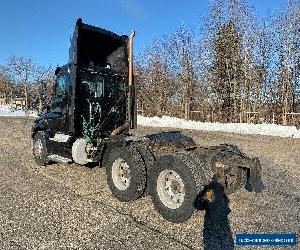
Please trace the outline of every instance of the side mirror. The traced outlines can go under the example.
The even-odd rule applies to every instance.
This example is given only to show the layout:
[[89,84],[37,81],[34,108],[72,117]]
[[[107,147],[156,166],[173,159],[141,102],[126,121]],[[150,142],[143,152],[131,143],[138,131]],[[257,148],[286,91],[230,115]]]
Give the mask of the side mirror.
[[66,98],[64,97],[60,97],[58,98],[52,99],[49,104],[49,106],[53,108],[62,107],[66,105]]
[[46,82],[45,81],[41,81],[39,91],[39,95],[41,99],[45,99],[46,87]]

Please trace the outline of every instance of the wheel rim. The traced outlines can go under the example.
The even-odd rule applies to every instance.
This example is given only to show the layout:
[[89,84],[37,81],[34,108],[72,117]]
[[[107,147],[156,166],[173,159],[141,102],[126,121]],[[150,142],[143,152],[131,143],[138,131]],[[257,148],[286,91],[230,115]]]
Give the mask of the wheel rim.
[[124,159],[118,158],[119,159],[115,160],[112,166],[112,179],[114,183],[115,186],[120,190],[125,190],[129,187],[130,183],[131,174],[130,172],[130,168],[126,161]]
[[163,170],[159,175],[157,181],[157,189],[158,195],[162,203],[167,207],[171,209],[177,209],[183,204],[185,195],[185,189],[183,181],[181,178],[175,171],[171,170]]
[[41,140],[40,139],[36,139],[34,143],[34,147],[33,145],[34,150],[34,154],[35,156],[40,158],[42,157],[43,149],[43,144]]

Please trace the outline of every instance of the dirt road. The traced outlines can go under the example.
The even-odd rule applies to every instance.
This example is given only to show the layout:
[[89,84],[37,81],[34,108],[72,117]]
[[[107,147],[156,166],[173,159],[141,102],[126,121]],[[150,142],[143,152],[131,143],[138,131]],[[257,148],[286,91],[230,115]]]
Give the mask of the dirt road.
[[[221,143],[234,143],[247,154],[260,157],[263,168],[263,180],[266,186],[264,192],[257,194],[243,190],[230,196],[225,218],[219,223],[212,223],[204,211],[199,211],[187,222],[180,224],[173,224],[163,220],[153,208],[150,197],[144,197],[138,201],[127,203],[121,203],[112,197],[106,183],[105,169],[88,168],[74,164],[67,165],[55,164],[45,167],[40,167],[35,164],[32,158],[30,146],[30,131],[31,119],[1,117],[0,123],[0,249],[184,249],[188,248],[203,249],[234,249],[235,233],[284,233],[299,232],[300,218],[300,139],[242,135],[219,133],[208,133],[196,131],[183,131],[187,135],[192,136],[197,143],[206,146],[215,145]],[[143,127],[134,132],[139,135],[157,132],[163,130]]]

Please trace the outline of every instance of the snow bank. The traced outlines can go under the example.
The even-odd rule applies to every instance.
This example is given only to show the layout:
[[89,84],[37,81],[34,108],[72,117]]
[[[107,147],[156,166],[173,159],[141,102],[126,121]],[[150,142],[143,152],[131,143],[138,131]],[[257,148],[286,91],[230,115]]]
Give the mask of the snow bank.
[[139,125],[143,126],[160,127],[168,127],[184,129],[189,129],[207,131],[214,131],[229,132],[243,134],[252,134],[272,136],[287,137],[300,138],[300,131],[294,126],[285,126],[274,124],[258,124],[236,123],[206,123],[187,120],[176,118],[174,117],[162,116],[162,118],[158,117],[146,117],[138,115],[137,121]]
[[37,116],[36,112],[32,111],[30,111],[26,113],[25,111],[21,110],[14,110],[12,109],[8,106],[3,106],[1,107],[0,108],[0,116]]
[[[285,126],[274,124],[258,124],[236,123],[206,123],[187,120],[167,116],[157,117],[146,117],[139,115],[137,119],[139,125],[143,126],[158,127],[167,127],[183,129],[189,129],[205,131],[212,131],[229,132],[243,134],[252,134],[272,136],[287,137],[300,138],[300,130],[297,130],[295,126]],[[26,113],[22,110],[13,111],[9,106],[0,107],[0,116],[38,116],[35,112]]]

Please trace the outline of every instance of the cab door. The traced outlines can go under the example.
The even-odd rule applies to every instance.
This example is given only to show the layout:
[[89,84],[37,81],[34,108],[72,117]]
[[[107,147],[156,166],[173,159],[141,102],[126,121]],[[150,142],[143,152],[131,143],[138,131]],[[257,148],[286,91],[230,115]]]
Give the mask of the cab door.
[[70,157],[69,150],[69,144],[68,125],[67,123],[68,119],[67,114],[68,116],[68,105],[67,88],[69,87],[70,75],[69,73],[62,70],[57,76],[54,89],[54,94],[52,99],[49,104],[49,111],[47,119],[48,123],[49,130],[48,153],[51,154],[57,155],[68,158]]
[[48,121],[50,129],[55,133],[58,132],[67,132],[66,129],[66,116],[68,108],[68,104],[67,100],[66,91],[68,76],[68,75],[63,72],[58,75],[55,83],[54,94],[52,99],[49,104],[50,111],[49,114],[51,117]]

